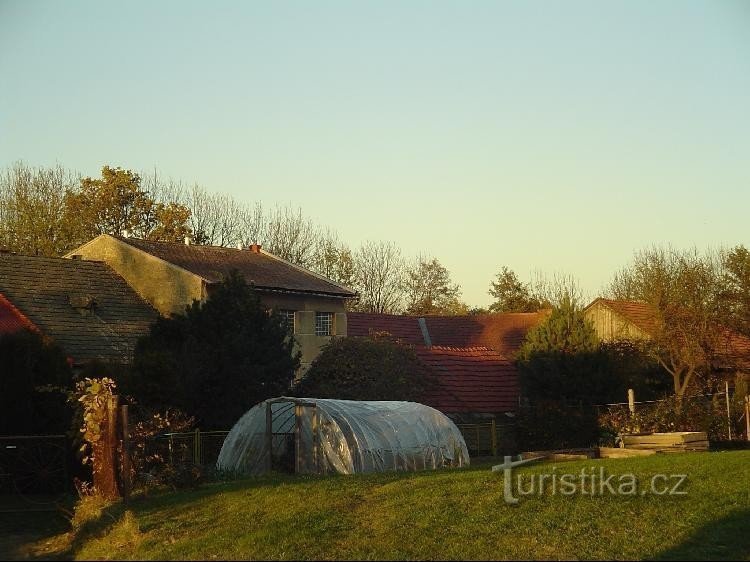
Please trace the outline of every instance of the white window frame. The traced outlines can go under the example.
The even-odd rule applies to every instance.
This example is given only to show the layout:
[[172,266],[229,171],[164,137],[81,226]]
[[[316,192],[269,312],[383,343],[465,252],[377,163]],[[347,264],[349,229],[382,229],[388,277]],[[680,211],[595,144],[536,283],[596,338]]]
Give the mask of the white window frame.
[[288,309],[280,309],[279,313],[285,320],[290,327],[293,334],[296,334],[296,310]]
[[[315,311],[315,335],[321,337],[334,335],[334,314],[331,312],[321,312]],[[325,333],[325,329],[327,323],[327,333]],[[323,319],[327,319],[328,320],[322,323]]]

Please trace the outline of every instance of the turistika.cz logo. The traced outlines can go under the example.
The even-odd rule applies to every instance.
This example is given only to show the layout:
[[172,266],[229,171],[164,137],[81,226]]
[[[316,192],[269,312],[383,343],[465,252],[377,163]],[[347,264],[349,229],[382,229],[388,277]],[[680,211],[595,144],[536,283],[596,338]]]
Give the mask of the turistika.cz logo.
[[554,465],[549,472],[537,472],[530,474],[514,473],[512,469],[520,463],[513,463],[510,456],[506,456],[503,464],[493,466],[493,472],[502,471],[504,478],[504,499],[507,504],[514,505],[519,503],[519,497],[551,495],[571,496],[575,495],[592,496],[643,496],[647,495],[664,496],[687,496],[686,484],[687,474],[656,474],[642,482],[634,473],[608,474],[603,466],[584,467],[577,473],[559,472]]

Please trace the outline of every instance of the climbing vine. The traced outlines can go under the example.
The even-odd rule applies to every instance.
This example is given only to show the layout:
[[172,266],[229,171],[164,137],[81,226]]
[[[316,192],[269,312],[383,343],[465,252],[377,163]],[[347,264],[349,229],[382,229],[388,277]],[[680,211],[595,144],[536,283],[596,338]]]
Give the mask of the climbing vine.
[[101,442],[107,413],[106,408],[107,403],[117,387],[113,379],[105,378],[86,378],[78,383],[71,399],[81,403],[83,421],[80,429],[84,442],[80,449],[84,453],[83,464],[93,464],[95,452]]

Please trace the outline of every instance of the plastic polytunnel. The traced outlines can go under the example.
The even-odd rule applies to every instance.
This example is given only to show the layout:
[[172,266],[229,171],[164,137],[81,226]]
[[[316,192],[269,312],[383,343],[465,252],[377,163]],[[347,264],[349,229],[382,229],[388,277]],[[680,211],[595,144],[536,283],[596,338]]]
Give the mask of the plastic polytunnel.
[[461,467],[469,464],[469,455],[464,439],[455,424],[441,412],[419,403],[394,401],[359,401],[282,397],[262,402],[251,409],[236,423],[226,438],[217,461],[217,468],[243,474],[259,474],[272,470],[304,474],[340,473],[345,474],[391,471],[412,471],[445,467]]

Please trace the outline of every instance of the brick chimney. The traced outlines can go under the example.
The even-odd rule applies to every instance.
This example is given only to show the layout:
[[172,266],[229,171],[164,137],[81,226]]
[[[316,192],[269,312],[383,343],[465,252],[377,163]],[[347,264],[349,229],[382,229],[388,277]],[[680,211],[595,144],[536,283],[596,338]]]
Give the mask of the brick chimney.
[[249,245],[250,252],[251,250],[253,253],[260,254],[261,252],[261,245],[256,243]]

